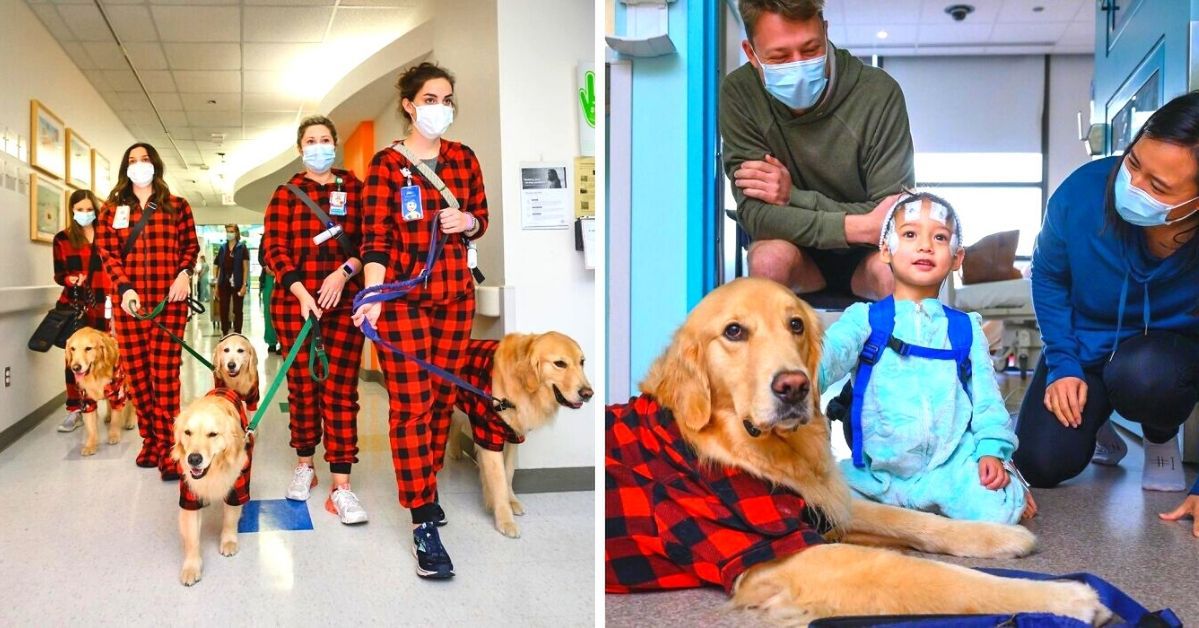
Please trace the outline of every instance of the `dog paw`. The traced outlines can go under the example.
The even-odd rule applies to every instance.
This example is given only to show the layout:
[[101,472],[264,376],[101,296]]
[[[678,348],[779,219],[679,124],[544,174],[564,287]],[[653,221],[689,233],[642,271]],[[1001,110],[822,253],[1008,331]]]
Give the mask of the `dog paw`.
[[220,547],[220,554],[223,556],[230,557],[236,555],[239,549],[238,543],[235,539],[231,541],[222,541]]
[[191,586],[201,580],[201,569],[200,565],[184,565],[180,573],[180,582],[185,586]]
[[510,506],[514,515],[518,516],[522,516],[526,513],[525,509],[523,505],[519,500],[514,498],[510,500]]
[[1104,625],[1112,616],[1111,611],[1101,603],[1097,594],[1090,586],[1076,582],[1053,582],[1054,590],[1050,599],[1051,606],[1048,610],[1056,614],[1071,617],[1095,626]]
[[82,446],[80,454],[83,456],[90,456],[95,454],[98,448],[94,445],[86,445],[86,444]]
[[496,529],[505,536],[511,538],[519,538],[520,534],[518,526],[512,521],[503,522],[497,521],[496,524]]
[[120,436],[119,433],[115,435],[110,435],[107,441],[109,445],[114,445],[119,444],[120,440]]
[[130,418],[123,426],[125,430],[131,430],[137,427],[136,418]]
[[955,535],[944,540],[945,544],[933,551],[963,557],[986,558],[1013,558],[1029,555],[1035,550],[1037,542],[1035,535],[1023,526],[980,522],[955,522],[954,526],[962,526]]

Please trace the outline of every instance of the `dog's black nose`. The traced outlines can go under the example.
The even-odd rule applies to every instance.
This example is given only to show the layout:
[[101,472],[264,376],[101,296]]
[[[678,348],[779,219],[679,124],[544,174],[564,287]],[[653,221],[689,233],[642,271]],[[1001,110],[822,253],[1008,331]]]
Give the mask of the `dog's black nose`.
[[236,370],[237,366],[235,362],[230,362],[226,364],[227,370],[231,371]]
[[782,401],[789,404],[795,404],[805,400],[810,391],[810,380],[804,373],[797,371],[786,371],[776,374],[772,381],[771,388],[777,398]]
[[197,453],[188,454],[187,461],[191,466],[196,467],[200,465],[204,461],[201,455]]
[[583,401],[587,401],[591,399],[594,395],[594,391],[590,388],[585,388],[579,389],[578,393],[580,397]]
[[72,367],[72,371],[76,373],[78,373],[82,371],[82,366],[80,365],[73,365]]

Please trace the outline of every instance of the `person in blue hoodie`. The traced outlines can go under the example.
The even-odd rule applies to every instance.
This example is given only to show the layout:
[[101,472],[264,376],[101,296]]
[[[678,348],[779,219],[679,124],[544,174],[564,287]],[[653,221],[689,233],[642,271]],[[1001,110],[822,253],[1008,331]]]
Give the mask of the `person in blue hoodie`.
[[[1095,455],[1097,462],[1116,463],[1126,449],[1108,422],[1113,411],[1143,427],[1145,460],[1142,483],[1145,490],[1180,491],[1186,489],[1177,433],[1199,399],[1199,240],[1194,237],[1199,229],[1199,91],[1171,100],[1148,119],[1123,155],[1090,162],[1073,172],[1051,197],[1034,252],[1031,277],[1033,302],[1045,347],[1022,404],[1016,432],[1021,445],[1013,459],[1033,487],[1051,487],[1080,474]],[[1161,517],[1172,520],[1199,515],[1199,482],[1182,505]],[[1103,445],[1096,451],[1097,434]],[[1199,521],[1193,531],[1199,537]]]

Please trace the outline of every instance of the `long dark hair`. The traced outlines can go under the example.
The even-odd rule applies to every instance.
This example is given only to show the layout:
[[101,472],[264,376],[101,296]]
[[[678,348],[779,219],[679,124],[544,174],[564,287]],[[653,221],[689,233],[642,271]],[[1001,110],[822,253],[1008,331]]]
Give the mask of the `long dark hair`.
[[121,158],[118,179],[107,200],[109,204],[118,205],[122,204],[131,205],[135,203],[136,198],[133,192],[133,184],[127,174],[128,162],[131,152],[138,147],[145,149],[155,172],[153,180],[151,184],[152,192],[150,199],[156,203],[159,210],[173,217],[174,211],[169,202],[170,191],[164,179],[165,171],[163,162],[157,150],[150,143],[140,142],[132,145],[126,150]]
[[[1189,149],[1196,166],[1195,183],[1199,189],[1199,91],[1193,91],[1175,98],[1153,113],[1138,132],[1125,150],[1125,155],[1131,152],[1131,147],[1144,137]],[[1106,227],[1110,227],[1124,241],[1128,242],[1138,233],[1140,228],[1130,224],[1119,216],[1114,202],[1114,183],[1120,164],[1109,175],[1105,201]],[[1189,241],[1184,240],[1199,228],[1199,220],[1195,224],[1175,235],[1175,242],[1181,244],[1180,253],[1187,249],[1185,261],[1188,267],[1199,263],[1199,237],[1190,237]]]
[[[83,228],[74,219],[72,210],[72,215],[65,230],[71,246],[77,249],[85,247],[88,243]],[[68,209],[72,209],[76,204],[86,199],[90,201],[93,207],[93,211],[98,214],[100,208],[100,204],[98,200],[91,190],[85,189],[80,189],[73,191],[69,198]]]

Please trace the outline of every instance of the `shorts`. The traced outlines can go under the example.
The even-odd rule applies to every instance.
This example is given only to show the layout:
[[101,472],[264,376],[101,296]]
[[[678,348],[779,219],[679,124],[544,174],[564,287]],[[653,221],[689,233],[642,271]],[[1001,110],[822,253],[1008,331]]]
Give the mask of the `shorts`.
[[824,249],[800,248],[803,252],[809,256],[825,279],[826,288],[819,292],[825,292],[849,296],[853,294],[851,286],[852,278],[856,270],[869,255],[878,251],[876,246],[854,246],[846,249]]

